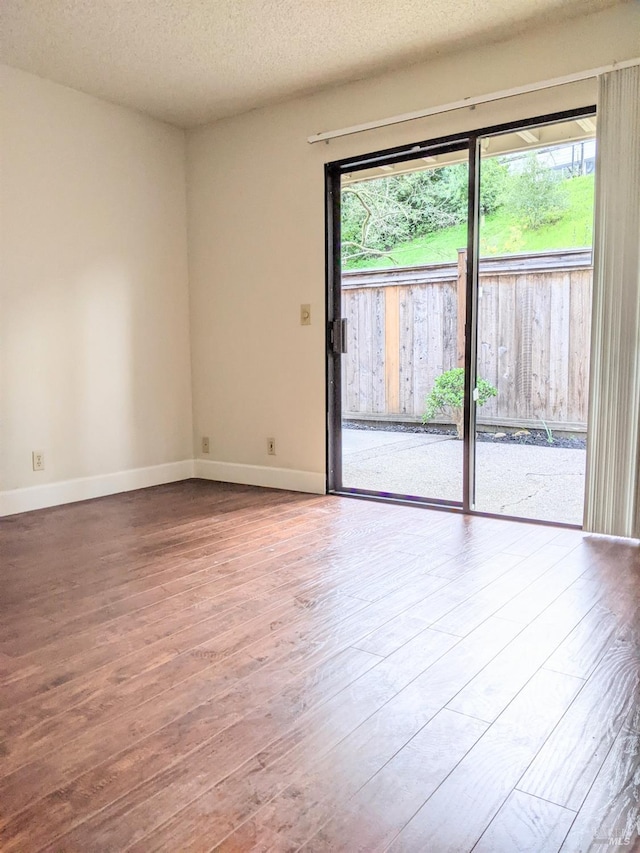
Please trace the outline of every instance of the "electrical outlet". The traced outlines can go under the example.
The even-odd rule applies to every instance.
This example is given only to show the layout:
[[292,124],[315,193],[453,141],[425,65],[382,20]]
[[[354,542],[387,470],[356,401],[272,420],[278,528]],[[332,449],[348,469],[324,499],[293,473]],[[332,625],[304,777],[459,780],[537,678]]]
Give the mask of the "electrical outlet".
[[44,470],[45,466],[44,459],[44,453],[41,451],[32,451],[32,463],[33,471],[40,471]]
[[201,445],[202,449],[202,453],[207,454],[210,452],[210,440],[208,436],[203,436],[202,439]]
[[276,439],[272,437],[267,439],[267,451],[268,455],[276,455],[275,440]]
[[300,325],[311,325],[311,308],[310,304],[301,304],[300,309]]

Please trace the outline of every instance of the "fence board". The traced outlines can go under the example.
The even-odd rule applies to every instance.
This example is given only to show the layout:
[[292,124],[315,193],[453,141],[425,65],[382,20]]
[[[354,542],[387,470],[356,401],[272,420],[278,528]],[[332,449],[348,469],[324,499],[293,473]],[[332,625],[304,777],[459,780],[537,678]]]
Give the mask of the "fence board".
[[434,359],[440,357],[441,353],[436,341],[438,319],[434,305],[437,301],[439,288],[433,287],[425,288],[417,286],[410,288],[410,296],[413,306],[414,329],[413,350],[413,367],[412,388],[414,404],[414,415],[421,416],[422,404],[430,381],[429,370],[433,367]]
[[549,289],[550,300],[548,321],[549,325],[549,375],[547,405],[552,414],[552,422],[565,421],[570,420],[569,403],[569,363],[570,317],[571,304],[570,299],[570,273],[561,271]]
[[586,422],[588,406],[589,368],[591,320],[591,283],[592,275],[589,269],[570,272],[570,288],[572,309],[569,340],[569,373],[568,377],[570,408],[573,417]]
[[399,379],[400,413],[414,419],[416,415],[414,408],[413,389],[414,356],[413,349],[414,323],[413,301],[411,297],[411,287],[402,286],[400,290],[400,361]]
[[380,289],[371,292],[371,308],[373,321],[372,336],[372,409],[377,414],[386,412],[386,390],[385,337],[385,293]]
[[443,363],[443,368],[445,371],[459,366],[457,354],[458,344],[458,326],[464,327],[464,302],[462,303],[463,311],[461,322],[459,325],[457,312],[459,303],[457,290],[458,286],[456,281],[452,281],[449,285],[443,288],[444,298],[443,319],[444,317],[444,331],[443,346],[444,350]]
[[[551,315],[550,310],[550,288],[545,287],[545,276],[536,273],[529,277],[529,283],[532,291],[531,380],[532,414],[535,419],[548,420],[544,415],[549,415],[549,420],[555,420],[549,392],[549,372],[550,352],[549,348]],[[555,276],[550,283],[551,288],[555,283]]]
[[[497,389],[499,385],[498,368],[499,361],[498,357],[500,324],[495,321],[500,319],[499,306],[501,291],[498,276],[487,275],[483,276],[478,295],[478,311],[477,370],[478,376],[493,384]],[[497,414],[498,398],[492,398],[479,411],[480,417],[486,417],[490,414]]]
[[371,310],[371,289],[362,293],[358,303],[359,351],[358,369],[360,374],[360,411],[374,411],[372,397],[372,364],[373,356]]
[[[347,355],[342,359],[343,367],[343,380],[345,407],[346,411],[352,413],[360,412],[359,328],[357,320],[358,314],[359,291],[352,291],[344,294],[346,304],[342,314],[347,318]],[[368,410],[365,402],[364,411]]]
[[498,391],[498,396],[492,399],[481,411],[481,418],[496,417],[501,424],[501,418],[508,418],[510,412],[517,411],[518,401],[516,395],[519,377],[518,370],[521,342],[520,325],[514,322],[516,301],[516,275],[507,275],[495,280],[496,289],[500,283],[497,323],[498,321],[497,380],[495,386]]
[[384,288],[385,306],[385,345],[386,389],[386,413],[399,412],[399,369],[400,365],[399,358],[400,341],[399,294],[399,287]]

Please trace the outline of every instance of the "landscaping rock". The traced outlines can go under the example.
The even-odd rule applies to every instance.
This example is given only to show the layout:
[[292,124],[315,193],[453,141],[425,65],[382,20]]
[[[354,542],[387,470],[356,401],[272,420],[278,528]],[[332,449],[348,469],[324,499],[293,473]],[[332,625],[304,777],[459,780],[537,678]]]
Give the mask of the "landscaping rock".
[[[586,439],[584,434],[577,435],[565,434],[556,431],[553,435],[553,442],[549,443],[547,433],[543,430],[529,430],[523,429],[515,432],[502,432],[501,443],[558,448],[584,450],[586,446]],[[445,425],[411,423],[360,421],[350,421],[346,420],[342,422],[344,429],[354,430],[379,431],[440,436],[457,438],[456,430]],[[477,434],[477,442],[494,442],[496,433],[480,430]]]

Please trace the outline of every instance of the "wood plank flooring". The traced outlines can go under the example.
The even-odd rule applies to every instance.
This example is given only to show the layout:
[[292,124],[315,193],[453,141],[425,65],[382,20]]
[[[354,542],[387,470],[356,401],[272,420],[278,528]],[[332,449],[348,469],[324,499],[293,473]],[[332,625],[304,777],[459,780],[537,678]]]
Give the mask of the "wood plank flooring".
[[2,519],[0,575],[0,848],[4,853],[242,851],[414,851],[418,853],[567,853],[640,850],[640,636],[640,548],[638,544],[552,528],[332,497],[320,497],[195,480]]

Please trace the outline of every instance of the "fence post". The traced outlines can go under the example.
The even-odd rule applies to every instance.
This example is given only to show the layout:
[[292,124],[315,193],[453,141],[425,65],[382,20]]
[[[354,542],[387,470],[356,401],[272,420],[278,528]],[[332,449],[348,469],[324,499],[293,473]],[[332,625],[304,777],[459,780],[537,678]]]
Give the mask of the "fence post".
[[466,309],[466,272],[467,248],[458,250],[457,281],[457,367],[464,367],[465,355],[465,331]]

